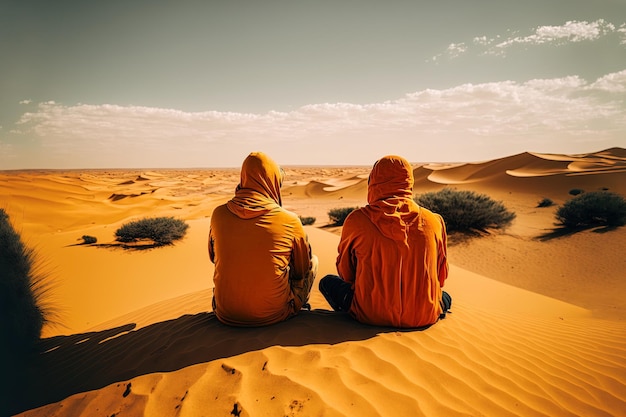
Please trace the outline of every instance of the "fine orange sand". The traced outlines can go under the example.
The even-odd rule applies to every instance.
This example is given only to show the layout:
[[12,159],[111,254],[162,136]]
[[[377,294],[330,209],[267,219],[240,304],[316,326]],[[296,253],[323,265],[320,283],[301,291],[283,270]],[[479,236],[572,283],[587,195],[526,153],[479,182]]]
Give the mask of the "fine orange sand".
[[[416,194],[449,186],[482,192],[503,203],[518,216],[509,229],[469,240],[452,236],[449,251],[451,273],[445,289],[454,297],[451,315],[423,332],[366,326],[331,311],[315,285],[311,300],[312,310],[278,325],[254,329],[230,328],[220,324],[211,313],[212,269],[205,246],[212,209],[230,198],[239,179],[239,170],[164,170],[0,171],[0,203],[29,247],[33,247],[53,286],[48,302],[55,312],[54,322],[44,327],[42,345],[45,351],[34,368],[25,372],[28,382],[21,391],[27,405],[22,411],[25,416],[472,416],[626,416],[626,226],[612,230],[601,228],[564,235],[554,226],[554,207],[536,208],[544,196],[561,205],[574,187],[589,191],[607,188],[626,197],[626,150],[617,148],[586,155],[556,155],[525,153],[496,160],[465,164],[415,164]],[[368,167],[287,167],[283,193],[284,206],[300,215],[317,217],[314,225],[305,227],[321,264],[318,278],[333,272],[340,229],[328,226],[327,212],[331,208],[366,205]],[[115,245],[114,232],[124,222],[148,216],[176,216],[191,225],[185,238],[173,246],[143,250],[128,250]],[[97,245],[81,245],[83,235],[96,236]]]

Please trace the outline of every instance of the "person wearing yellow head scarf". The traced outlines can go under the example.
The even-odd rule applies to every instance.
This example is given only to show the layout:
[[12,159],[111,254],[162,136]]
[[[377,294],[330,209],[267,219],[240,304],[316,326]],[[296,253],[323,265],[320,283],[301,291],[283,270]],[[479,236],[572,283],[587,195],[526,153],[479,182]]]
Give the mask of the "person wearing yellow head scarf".
[[213,308],[218,319],[225,324],[236,326],[261,326],[277,323],[295,315],[306,305],[317,270],[317,257],[312,254],[306,233],[297,215],[283,208],[280,189],[284,178],[284,171],[268,156],[261,152],[253,152],[243,161],[240,181],[231,200],[215,209],[211,218],[208,247],[210,259],[215,265]]
[[348,312],[359,321],[370,324],[407,328],[428,326],[443,318],[451,305],[451,298],[442,288],[448,276],[447,245],[446,227],[442,217],[418,205],[413,199],[414,176],[410,164],[401,156],[389,155],[378,160],[373,167],[368,179],[368,205],[352,212],[345,220],[339,244],[336,264],[339,275],[326,275],[319,283],[320,290],[334,310]]

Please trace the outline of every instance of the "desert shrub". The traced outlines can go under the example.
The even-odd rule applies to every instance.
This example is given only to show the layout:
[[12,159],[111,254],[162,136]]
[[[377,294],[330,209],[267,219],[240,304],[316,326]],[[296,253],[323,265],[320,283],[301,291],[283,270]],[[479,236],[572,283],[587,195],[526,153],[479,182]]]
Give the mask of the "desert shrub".
[[448,231],[453,232],[457,231],[461,232],[480,231],[490,228],[503,228],[509,225],[517,215],[508,211],[503,204],[492,199],[488,196],[470,191],[462,191],[446,188],[437,192],[430,192],[415,197],[415,201],[422,206],[441,215],[444,219]]
[[332,225],[339,226],[343,225],[344,221],[351,212],[359,208],[360,207],[344,207],[342,208],[335,208],[328,211],[329,219]]
[[303,226],[304,225],[311,225],[315,223],[316,219],[315,217],[306,216],[304,217],[300,216],[300,220]]
[[585,192],[584,191],[583,189],[576,188],[569,190],[569,194],[573,196],[576,196],[581,194]]
[[130,222],[123,225],[115,232],[116,240],[125,243],[135,242],[143,240],[150,240],[157,245],[166,245],[185,236],[188,226],[184,221],[173,217],[159,217],[155,218],[146,218]]
[[88,235],[84,235],[82,236],[83,244],[92,244],[97,243],[97,238],[93,236]]
[[15,408],[27,393],[23,392],[25,370],[33,361],[32,356],[37,352],[37,345],[43,325],[46,321],[48,309],[43,307],[42,300],[46,292],[46,284],[43,280],[43,275],[37,272],[34,251],[23,244],[20,236],[11,225],[9,217],[4,210],[0,208],[0,370],[0,385],[3,391],[0,397],[0,415],[12,415]]
[[0,330],[3,343],[14,343],[19,346],[30,346],[38,339],[45,320],[43,308],[38,304],[40,300],[42,287],[41,278],[34,273],[34,252],[23,244],[19,234],[14,230],[5,211],[0,208]]
[[537,207],[541,208],[546,207],[550,207],[554,205],[554,203],[551,199],[547,198],[544,198],[538,202]]
[[626,200],[618,194],[606,191],[595,191],[578,195],[567,202],[556,211],[556,220],[565,227],[575,227],[600,225],[615,226],[620,226],[626,224]]

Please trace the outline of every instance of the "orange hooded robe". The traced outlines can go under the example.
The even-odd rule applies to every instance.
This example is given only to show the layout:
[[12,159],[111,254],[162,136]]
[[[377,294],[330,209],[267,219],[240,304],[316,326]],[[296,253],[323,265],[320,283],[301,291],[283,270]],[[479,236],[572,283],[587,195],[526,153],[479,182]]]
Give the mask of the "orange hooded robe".
[[234,196],[229,202],[216,208],[212,215],[209,236],[209,253],[211,261],[215,263],[214,276],[214,310],[218,319],[225,324],[239,326],[258,326],[276,323],[296,314],[302,307],[297,297],[292,294],[289,280],[303,277],[311,268],[311,252],[307,237],[297,215],[282,208],[280,188],[283,180],[283,173],[279,166],[265,154],[259,152],[250,154],[242,164],[241,179]]
[[413,200],[412,190],[414,181],[412,168],[408,162],[399,156],[387,156],[376,162],[370,174],[368,186],[368,205],[353,212],[345,220],[338,249],[337,268],[340,277],[353,285],[354,294],[350,312],[358,321],[375,325],[384,325],[396,327],[419,327],[435,323],[443,311],[440,304],[443,286],[448,274],[447,249],[447,238],[445,224],[441,216],[417,205]]

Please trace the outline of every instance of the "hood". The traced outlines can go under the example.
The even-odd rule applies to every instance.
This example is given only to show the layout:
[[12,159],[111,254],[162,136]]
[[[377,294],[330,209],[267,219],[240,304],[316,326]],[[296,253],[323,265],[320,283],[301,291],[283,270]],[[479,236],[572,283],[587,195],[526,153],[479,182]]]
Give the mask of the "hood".
[[242,164],[240,182],[235,191],[235,196],[227,204],[228,209],[234,214],[241,218],[247,219],[257,217],[266,213],[282,205],[281,193],[280,189],[284,178],[284,171],[270,157],[261,152],[254,152],[249,154]]
[[383,235],[397,241],[402,241],[407,245],[407,238],[408,228],[419,219],[419,207],[413,200],[413,188],[414,180],[412,167],[404,158],[394,155],[389,155],[378,160],[373,167],[368,180],[368,205],[362,209],[364,213],[380,231]]
[[412,198],[414,180],[412,167],[404,158],[394,155],[389,155],[378,160],[374,165],[370,173],[368,180],[368,203],[372,204],[378,201],[394,197]]

